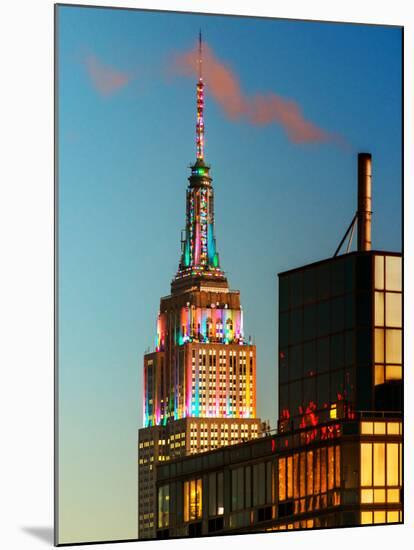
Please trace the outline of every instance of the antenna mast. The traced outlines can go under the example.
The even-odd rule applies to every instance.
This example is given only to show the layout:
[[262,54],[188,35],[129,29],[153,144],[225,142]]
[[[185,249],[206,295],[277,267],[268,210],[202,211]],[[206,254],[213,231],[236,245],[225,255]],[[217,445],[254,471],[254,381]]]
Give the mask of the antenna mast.
[[202,76],[202,42],[201,29],[199,33],[198,56],[198,67],[199,77],[197,85],[197,111],[196,134],[196,154],[197,160],[204,161],[204,86]]

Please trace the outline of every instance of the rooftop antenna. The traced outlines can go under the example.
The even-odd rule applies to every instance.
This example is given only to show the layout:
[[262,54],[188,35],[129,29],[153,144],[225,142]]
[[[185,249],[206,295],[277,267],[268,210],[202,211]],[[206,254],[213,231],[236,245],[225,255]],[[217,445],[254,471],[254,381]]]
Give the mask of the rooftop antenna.
[[199,72],[199,80],[202,80],[202,37],[201,30],[200,28],[199,35],[199,41],[198,54]]
[[197,111],[196,134],[196,155],[197,161],[204,161],[204,87],[202,75],[202,40],[201,29],[199,32],[198,57],[198,74],[199,76],[197,86]]

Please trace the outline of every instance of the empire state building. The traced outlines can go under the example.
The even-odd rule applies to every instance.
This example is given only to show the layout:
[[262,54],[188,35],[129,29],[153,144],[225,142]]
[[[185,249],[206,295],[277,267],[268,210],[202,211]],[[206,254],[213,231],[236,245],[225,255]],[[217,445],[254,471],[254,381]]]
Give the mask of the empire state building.
[[[240,291],[230,290],[225,273],[221,268],[214,231],[214,191],[209,167],[204,158],[204,85],[202,73],[202,46],[200,34],[198,62],[196,141],[196,162],[192,165],[186,195],[186,223],[181,240],[181,254],[178,270],[172,282],[170,295],[161,298],[157,324],[157,348],[144,356],[143,414],[144,426],[139,432],[139,538],[155,538],[156,530],[163,527],[155,522],[162,523],[162,510],[157,510],[158,503],[155,489],[157,464],[172,459],[246,441],[259,436],[260,421],[256,416],[256,348],[244,338],[243,311],[240,301]],[[196,520],[201,513],[202,501],[197,504],[198,486],[183,486],[183,499],[196,503],[195,509],[188,510],[188,521]],[[218,494],[216,515],[221,516],[223,508]]]

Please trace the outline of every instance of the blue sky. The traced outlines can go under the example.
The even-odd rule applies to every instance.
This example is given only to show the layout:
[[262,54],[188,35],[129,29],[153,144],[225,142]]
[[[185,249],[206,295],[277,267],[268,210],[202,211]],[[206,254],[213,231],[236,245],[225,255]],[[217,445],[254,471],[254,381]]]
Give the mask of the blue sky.
[[136,440],[141,418],[142,357],[146,348],[154,346],[156,317],[161,296],[169,294],[169,285],[179,263],[180,231],[184,226],[188,165],[195,160],[195,80],[170,71],[172,55],[192,49],[200,28],[213,53],[235,73],[246,97],[270,92],[296,102],[307,120],[327,132],[342,135],[346,148],[336,142],[293,144],[280,124],[254,125],[242,118],[233,121],[207,90],[205,115],[206,135],[206,160],[211,164],[215,197],[217,247],[232,288],[240,290],[245,314],[245,329],[257,345],[258,414],[275,425],[277,410],[276,352],[277,346],[277,272],[332,256],[356,209],[356,153],[363,150],[373,154],[373,248],[401,250],[401,31],[396,28],[122,10],[60,7],[58,24],[59,180],[59,301],[61,542],[136,537]]

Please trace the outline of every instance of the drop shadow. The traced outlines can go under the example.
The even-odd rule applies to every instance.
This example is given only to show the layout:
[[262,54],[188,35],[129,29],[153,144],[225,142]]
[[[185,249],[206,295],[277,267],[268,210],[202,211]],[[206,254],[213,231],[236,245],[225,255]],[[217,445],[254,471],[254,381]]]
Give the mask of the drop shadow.
[[43,541],[49,543],[53,547],[54,541],[54,531],[53,527],[24,527],[20,528],[26,533]]

